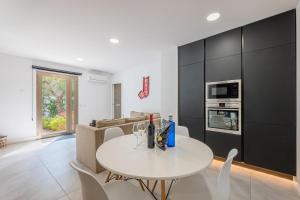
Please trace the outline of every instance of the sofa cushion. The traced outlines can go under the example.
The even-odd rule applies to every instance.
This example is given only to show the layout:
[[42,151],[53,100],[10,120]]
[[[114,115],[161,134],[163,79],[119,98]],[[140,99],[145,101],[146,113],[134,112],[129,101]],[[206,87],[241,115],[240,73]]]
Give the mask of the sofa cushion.
[[111,126],[123,124],[125,123],[125,119],[123,118],[119,119],[107,120],[98,120],[96,123],[96,127],[99,128]]
[[144,113],[142,112],[131,111],[130,114],[130,118],[133,118],[140,117],[144,116]]
[[141,117],[137,117],[125,118],[125,123],[130,123],[134,122],[143,121],[145,120],[145,116],[139,116]]
[[147,121],[148,120],[150,119],[150,114],[153,114],[153,119],[161,118],[160,117],[160,113],[144,113]]

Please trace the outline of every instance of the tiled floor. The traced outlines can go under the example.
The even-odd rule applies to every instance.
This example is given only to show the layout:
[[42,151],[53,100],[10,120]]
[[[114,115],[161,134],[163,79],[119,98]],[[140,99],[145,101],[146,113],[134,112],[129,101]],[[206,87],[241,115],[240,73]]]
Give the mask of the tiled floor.
[[[0,149],[0,200],[81,200],[80,187],[80,183],[76,173],[68,166],[68,162],[75,159],[75,138],[65,137],[67,138],[53,138],[11,145],[4,149]],[[284,179],[236,166],[232,167],[232,189],[231,200],[299,200],[300,198],[294,182]],[[205,175],[210,187],[213,187],[219,169],[222,163],[218,161],[214,161],[212,167],[205,172]],[[104,184],[107,171],[97,175],[97,178]]]

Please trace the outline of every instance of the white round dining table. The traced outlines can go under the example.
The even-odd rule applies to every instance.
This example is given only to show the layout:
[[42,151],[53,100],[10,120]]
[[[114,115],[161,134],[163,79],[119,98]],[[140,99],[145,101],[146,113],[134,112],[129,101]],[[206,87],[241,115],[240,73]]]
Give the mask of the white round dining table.
[[164,151],[156,147],[152,149],[147,148],[147,144],[146,137],[144,138],[142,143],[138,146],[136,144],[136,136],[131,134],[119,137],[110,140],[101,145],[96,152],[97,161],[106,169],[115,174],[136,179],[161,181],[161,199],[166,200],[165,181],[168,180],[173,180],[191,176],[209,167],[213,160],[213,152],[207,145],[195,139],[188,137],[176,135],[175,147],[168,148]]

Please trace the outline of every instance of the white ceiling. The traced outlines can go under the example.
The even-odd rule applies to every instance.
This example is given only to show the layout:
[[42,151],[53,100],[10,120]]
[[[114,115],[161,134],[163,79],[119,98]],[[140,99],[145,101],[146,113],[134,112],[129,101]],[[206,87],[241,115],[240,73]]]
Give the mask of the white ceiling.
[[[160,58],[161,51],[171,46],[177,46],[197,40],[270,16],[295,8],[298,0],[0,0],[0,52],[15,55],[50,61],[60,63],[112,72],[116,72],[130,67],[147,65]],[[217,11],[221,13],[221,18],[217,22],[209,23],[205,19],[208,14]],[[117,37],[121,44],[113,45],[108,42],[111,37]],[[84,62],[76,61],[77,56],[84,58]]]

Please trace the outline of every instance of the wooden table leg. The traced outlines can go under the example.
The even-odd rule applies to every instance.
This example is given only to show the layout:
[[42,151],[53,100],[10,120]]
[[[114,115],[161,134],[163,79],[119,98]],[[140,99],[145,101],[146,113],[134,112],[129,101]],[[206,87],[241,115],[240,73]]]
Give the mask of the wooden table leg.
[[161,180],[161,200],[166,200],[166,196],[165,185],[165,180]]
[[111,173],[110,171],[106,179],[105,183],[108,183],[110,181]]
[[156,180],[151,191],[153,193],[154,193],[156,186],[158,182],[157,180]]
[[140,185],[140,187],[141,187],[143,191],[145,191],[144,187],[142,182],[143,182],[140,178],[138,181]]

